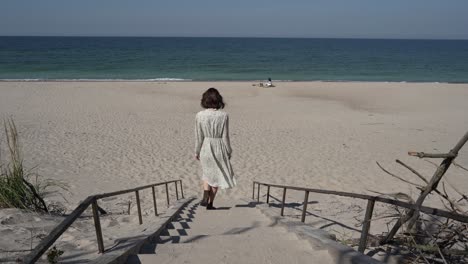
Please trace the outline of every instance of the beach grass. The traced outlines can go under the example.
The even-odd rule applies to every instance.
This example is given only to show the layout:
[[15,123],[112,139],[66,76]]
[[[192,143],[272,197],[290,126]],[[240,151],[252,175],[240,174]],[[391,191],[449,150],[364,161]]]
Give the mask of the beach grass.
[[[58,187],[65,188],[65,186],[56,181],[48,180],[39,180],[39,175],[26,171],[24,165],[20,147],[19,138],[17,129],[13,119],[4,120],[4,127],[8,157],[6,161],[0,160],[0,208],[13,208],[26,209],[36,211],[49,212],[48,208],[44,200],[44,196],[48,194],[48,190],[52,187]],[[32,184],[30,180],[34,180]]]

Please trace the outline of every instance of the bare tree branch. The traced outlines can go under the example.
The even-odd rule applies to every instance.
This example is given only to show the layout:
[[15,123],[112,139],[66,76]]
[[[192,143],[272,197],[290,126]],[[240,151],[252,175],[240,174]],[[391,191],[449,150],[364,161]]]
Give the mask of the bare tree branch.
[[416,248],[418,251],[421,257],[424,259],[427,264],[431,264],[430,263],[426,258],[422,252],[417,246],[417,244],[413,236],[411,236],[411,238],[413,242],[416,247]]
[[454,161],[453,160],[453,165],[466,171],[468,171],[468,169],[460,165]]
[[468,201],[468,196],[464,194],[460,191],[446,179],[445,178],[445,182],[462,197],[459,201],[458,199],[458,202],[462,200],[463,200],[463,199]]
[[441,251],[440,249],[441,248],[437,246],[437,248],[442,259],[445,264],[448,264],[444,257],[444,256]]
[[445,186],[445,182],[442,182],[442,186],[443,188],[444,194],[440,193],[437,189],[433,190],[442,197],[449,202],[450,206],[451,207],[453,211],[457,211],[461,213],[463,213],[463,209],[458,205],[454,202],[456,201],[451,200],[448,195]]
[[397,159],[396,162],[399,164],[403,166],[412,172],[421,179],[427,184],[428,182],[425,178],[424,176],[423,176],[418,172],[414,169],[407,165],[401,161]]
[[376,162],[376,163],[380,168],[381,169],[386,173],[391,176],[396,178],[402,181],[417,187],[422,188],[424,187],[420,185],[409,181],[398,176],[390,172],[384,168],[378,163],[380,162]]
[[436,167],[440,166],[439,165],[432,161],[425,159],[423,160],[435,166]]

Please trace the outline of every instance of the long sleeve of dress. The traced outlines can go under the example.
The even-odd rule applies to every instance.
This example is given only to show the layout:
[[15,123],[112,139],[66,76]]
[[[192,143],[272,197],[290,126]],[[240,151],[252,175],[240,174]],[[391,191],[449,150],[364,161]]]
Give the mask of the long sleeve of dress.
[[222,136],[224,142],[227,149],[228,155],[230,159],[232,153],[232,149],[230,144],[229,129],[229,116],[226,116],[226,119],[224,128]]
[[198,156],[200,153],[204,138],[203,130],[202,130],[200,121],[199,120],[198,116],[196,117],[195,128],[195,149],[195,154]]

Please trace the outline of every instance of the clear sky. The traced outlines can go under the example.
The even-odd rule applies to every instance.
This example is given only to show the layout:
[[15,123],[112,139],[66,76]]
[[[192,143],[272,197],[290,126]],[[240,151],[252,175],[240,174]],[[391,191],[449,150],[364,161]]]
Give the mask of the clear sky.
[[422,38],[445,39],[468,39],[468,0],[244,0],[83,0],[0,0],[0,35],[43,35],[66,36],[179,36],[250,37],[316,37],[361,38]]

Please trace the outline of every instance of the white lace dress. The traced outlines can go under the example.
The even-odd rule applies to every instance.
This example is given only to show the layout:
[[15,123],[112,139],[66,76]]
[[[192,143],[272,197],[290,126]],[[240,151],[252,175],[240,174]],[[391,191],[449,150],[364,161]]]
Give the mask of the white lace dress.
[[196,117],[195,136],[196,134],[195,153],[200,156],[200,161],[203,173],[202,179],[207,182],[211,186],[223,189],[231,188],[236,186],[236,182],[230,161],[232,150],[230,145],[229,132],[229,118],[227,113],[216,109],[206,109],[197,113]]

